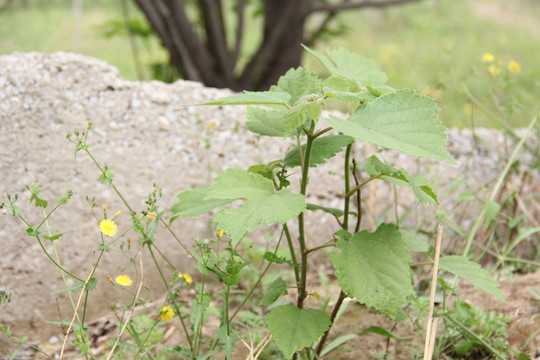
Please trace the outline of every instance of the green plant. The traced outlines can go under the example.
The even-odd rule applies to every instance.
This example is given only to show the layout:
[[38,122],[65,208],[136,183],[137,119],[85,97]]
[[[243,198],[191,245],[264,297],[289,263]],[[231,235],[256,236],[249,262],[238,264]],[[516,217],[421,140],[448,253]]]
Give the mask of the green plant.
[[[372,61],[343,49],[329,50],[326,55],[306,48],[331,74],[325,80],[306,68],[291,69],[268,91],[239,94],[201,105],[261,105],[247,107],[247,128],[256,134],[284,139],[284,148],[296,143],[282,158],[267,164],[256,164],[248,170],[228,169],[217,176],[214,183],[200,189],[192,189],[179,194],[169,222],[165,221],[165,211],[160,210],[161,188],[156,184],[143,209],[138,211],[128,203],[114,182],[114,174],[93,157],[88,139],[91,123],[85,131],[67,135],[75,147],[75,154],[85,152],[100,170],[99,181],[112,189],[123,202],[131,221],[130,227],[119,230],[114,220],[121,212],[110,218],[104,206],[102,215],[96,213],[94,199],[88,201],[100,231],[99,251],[86,276],[77,276],[62,265],[54,244],[63,234],[49,228],[47,219],[72,196],[70,191],[50,212],[45,211],[49,203],[39,196],[40,185],[29,186],[30,198],[43,213],[43,221],[36,225],[27,221],[11,196],[2,205],[26,224],[28,235],[36,238],[49,258],[60,270],[63,276],[77,279],[76,287],[65,285],[74,312],[72,319],[61,323],[66,329],[64,342],[71,341],[87,358],[94,358],[86,327],[86,306],[98,280],[93,276],[105,251],[119,251],[127,257],[137,275],[137,291],[128,291],[133,282],[125,273],[109,280],[113,285],[125,289],[131,295],[131,302],[111,309],[118,322],[119,334],[108,346],[109,358],[120,355],[134,357],[186,356],[193,359],[232,358],[237,343],[248,336],[250,355],[255,358],[265,351],[268,357],[314,359],[329,353],[352,338],[347,335],[326,344],[331,327],[343,310],[343,301],[348,296],[396,321],[405,318],[403,308],[414,291],[411,274],[411,252],[427,252],[425,240],[390,223],[381,223],[374,232],[360,230],[362,217],[361,190],[369,182],[379,180],[411,189],[421,203],[439,204],[427,178],[397,169],[373,155],[360,165],[352,156],[355,142],[362,141],[415,156],[455,163],[444,148],[446,141],[445,129],[438,119],[438,108],[434,101],[411,90],[396,90],[386,85],[387,77]],[[343,206],[339,209],[306,202],[311,168],[322,165],[343,150]],[[169,225],[179,217],[194,217],[221,207],[214,216],[217,232],[215,238],[196,240],[192,249],[181,242]],[[321,299],[307,286],[311,255],[322,250],[334,266],[339,296]],[[459,255],[440,258],[440,269],[464,278],[504,301],[497,283],[477,264]],[[168,257],[156,244],[156,229],[164,226],[196,263],[200,276],[197,281],[174,267]],[[157,306],[141,296],[143,284],[143,251],[158,270],[166,295]],[[335,217],[336,228],[331,239],[307,238],[306,219],[313,211],[323,211]],[[244,236],[264,224],[280,223],[278,234],[260,257]],[[158,347],[166,323],[177,320],[185,341],[173,347]],[[321,118],[329,100],[345,103],[351,111],[345,120],[331,114],[324,119],[330,126],[323,127]],[[264,282],[271,266],[279,267],[283,276]],[[139,234],[136,244],[122,242],[129,230]],[[202,328],[211,321],[219,321],[218,329],[209,335]],[[318,308],[307,308],[307,297],[317,299]],[[298,167],[299,191],[291,184]],[[50,240],[53,250],[52,256],[42,244]],[[188,301],[184,295],[189,286],[195,291]],[[169,275],[158,259],[174,269]],[[270,334],[282,355],[270,346]],[[286,251],[279,248],[286,241]],[[261,293],[261,282],[266,287]],[[253,326],[264,331],[251,330]]]

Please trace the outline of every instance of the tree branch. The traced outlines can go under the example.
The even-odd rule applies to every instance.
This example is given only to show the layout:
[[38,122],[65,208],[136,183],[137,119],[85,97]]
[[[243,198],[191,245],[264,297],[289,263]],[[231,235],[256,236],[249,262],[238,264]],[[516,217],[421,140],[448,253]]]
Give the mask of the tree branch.
[[[243,40],[244,30],[244,24],[245,6],[246,0],[238,0],[237,9],[236,40],[232,56],[232,61],[235,67],[239,57],[240,51]],[[234,71],[234,67],[232,70]]]
[[201,9],[203,17],[205,29],[207,36],[207,48],[209,52],[213,54],[214,62],[218,68],[217,70],[222,74],[227,82],[232,81],[231,58],[227,46],[227,41],[225,33],[225,29],[223,15],[223,8],[221,0],[199,0],[199,5]]
[[375,1],[365,0],[367,1],[353,2],[349,2],[334,4],[321,4],[313,6],[309,11],[311,13],[315,12],[332,11],[339,11],[344,10],[364,8],[368,7],[379,8],[388,6],[397,5],[415,2],[423,0],[395,0]]

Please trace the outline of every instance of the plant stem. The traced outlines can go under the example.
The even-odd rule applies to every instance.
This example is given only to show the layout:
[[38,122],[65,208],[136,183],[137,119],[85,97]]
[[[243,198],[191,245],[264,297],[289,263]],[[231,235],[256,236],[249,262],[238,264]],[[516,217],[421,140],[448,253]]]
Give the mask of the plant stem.
[[[297,305],[299,308],[303,308],[303,303],[307,295],[306,289],[307,269],[307,255],[305,240],[305,232],[304,211],[298,215],[299,237],[299,245],[301,253],[301,261],[300,286],[298,290],[298,298]],[[312,146],[314,139],[312,135],[308,134],[307,139],[302,170],[301,186],[300,193],[305,196],[308,182],[308,177]]]
[[329,328],[325,333],[321,339],[317,347],[316,354],[319,355],[322,351],[325,343],[327,339],[328,335],[340,308],[342,304],[344,299],[346,298],[346,294],[342,291],[341,291],[337,301],[333,309],[331,316],[331,324]]
[[291,257],[291,260],[293,263],[295,278],[297,287],[299,287],[300,281],[299,268],[292,240],[287,224],[285,224],[287,223],[283,224],[283,230],[287,239],[288,244]]
[[[352,148],[352,144],[347,146],[345,154],[344,173],[345,190],[345,194],[348,194],[350,191],[350,174],[349,170],[350,156]],[[344,200],[344,212],[343,223],[342,228],[348,232],[349,205],[350,207],[350,196],[346,196]]]
[[[149,251],[153,261],[159,273],[168,294],[170,293],[170,289],[168,284],[159,265],[155,256],[154,252],[152,251],[151,244],[147,244],[147,247]],[[172,303],[172,304],[175,308],[175,310],[178,314],[183,328],[183,330],[188,341],[192,354],[194,350],[193,345],[193,344],[187,330],[187,328],[176,303]]]

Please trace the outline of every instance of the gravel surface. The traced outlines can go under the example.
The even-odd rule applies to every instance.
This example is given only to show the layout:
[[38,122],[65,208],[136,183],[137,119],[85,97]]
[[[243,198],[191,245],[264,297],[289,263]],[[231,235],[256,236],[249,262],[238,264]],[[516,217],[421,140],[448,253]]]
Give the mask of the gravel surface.
[[[218,172],[230,167],[246,169],[250,164],[271,161],[282,157],[286,149],[280,139],[259,138],[244,129],[245,111],[244,107],[188,107],[184,105],[199,103],[230,95],[231,91],[207,88],[196,82],[178,81],[171,85],[158,82],[132,82],[122,79],[115,68],[97,59],[69,53],[0,55],[0,196],[3,201],[5,191],[21,194],[18,204],[31,223],[38,224],[43,218],[38,208],[28,205],[25,185],[42,183],[41,194],[50,202],[49,209],[69,188],[75,193],[69,204],[59,209],[49,221],[51,228],[69,231],[57,243],[62,263],[78,274],[84,274],[100,241],[97,224],[84,197],[96,197],[96,215],[101,218],[101,206],[106,205],[110,212],[125,211],[117,219],[120,227],[129,225],[127,211],[110,188],[97,182],[99,172],[86,155],[80,152],[74,160],[74,145],[66,140],[66,134],[85,130],[88,122],[94,123],[89,138],[95,158],[115,174],[114,182],[134,208],[141,210],[154,182],[163,185],[162,209],[167,210],[176,200],[175,195],[184,190],[209,184]],[[9,215],[0,217],[0,288],[13,293],[13,302],[0,308],[0,319],[22,335],[27,331],[40,333],[42,338],[56,334],[58,329],[42,322],[59,320],[55,298],[59,297],[62,316],[68,318],[70,309],[63,294],[50,295],[63,288],[59,272],[45,257],[35,239],[27,236],[24,224]],[[452,214],[455,196],[468,188],[476,190],[495,181],[513,148],[513,143],[500,131],[485,129],[467,130],[450,129],[448,150],[460,165],[455,166],[430,160],[418,160],[390,151],[382,151],[380,155],[395,166],[431,177],[441,200],[440,210]],[[313,186],[308,200],[328,206],[339,206],[342,200],[340,193],[342,158],[338,156],[312,172],[310,179]],[[127,258],[107,252],[96,276],[99,280],[90,311],[91,315],[107,312],[109,303],[119,295],[106,281],[106,275],[133,271]],[[362,228],[372,229],[376,223],[393,216],[393,190],[387,186],[373,182],[364,195],[366,217]],[[194,219],[180,219],[172,225],[187,244],[193,238],[212,234],[207,217]],[[428,231],[433,229],[435,207],[417,204],[410,191],[406,190],[400,196],[400,213],[413,208],[415,222],[421,216]],[[170,255],[179,269],[192,267],[192,263],[169,236],[159,237],[158,247]],[[318,214],[311,229],[315,245],[329,238],[333,228],[329,226],[331,219]],[[524,187],[533,196],[538,196],[540,178],[536,170]],[[361,163],[375,148],[358,144],[354,156]],[[524,150],[519,156],[519,169],[526,169],[534,157]],[[149,270],[145,277],[155,291],[162,291],[155,273]],[[445,196],[449,183],[467,176],[467,181]],[[519,187],[522,179],[517,175],[509,182]],[[536,137],[527,140],[530,147],[538,146]],[[468,219],[474,219],[474,208]]]

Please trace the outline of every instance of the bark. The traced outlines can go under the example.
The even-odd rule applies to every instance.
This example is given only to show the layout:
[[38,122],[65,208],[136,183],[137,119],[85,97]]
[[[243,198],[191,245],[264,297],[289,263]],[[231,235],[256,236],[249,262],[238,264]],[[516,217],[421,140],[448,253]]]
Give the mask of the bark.
[[[236,74],[240,49],[244,36],[244,27],[246,0],[235,0],[236,8],[234,36],[236,40],[231,44],[227,43],[227,30],[222,0],[196,0],[202,23],[203,36],[198,35],[195,25],[189,21],[183,0],[135,0],[156,32],[170,55],[170,61],[184,78],[201,82],[208,86],[221,88],[226,87],[235,90],[263,90],[276,83],[279,77],[289,69],[300,66],[302,51],[301,43],[312,43],[339,11],[369,7],[381,7],[402,4],[421,0],[399,0],[361,1],[345,0],[329,4],[316,0],[258,0],[263,2],[264,20],[262,41],[252,55],[244,69]],[[322,12],[327,15],[321,25],[311,34],[306,36],[304,25],[309,15],[316,12]]]

